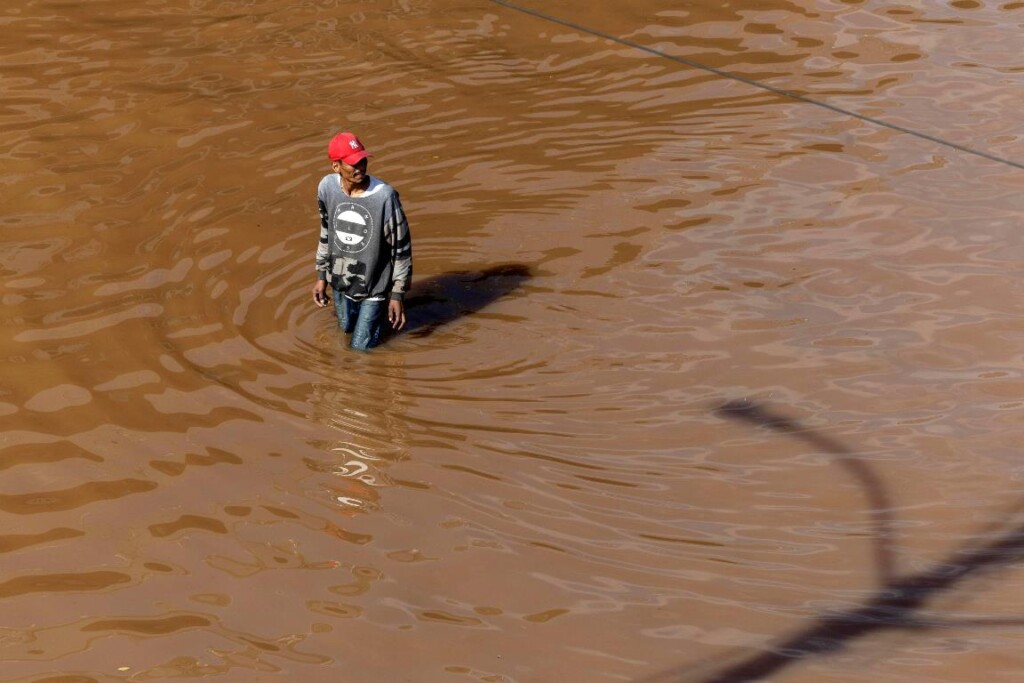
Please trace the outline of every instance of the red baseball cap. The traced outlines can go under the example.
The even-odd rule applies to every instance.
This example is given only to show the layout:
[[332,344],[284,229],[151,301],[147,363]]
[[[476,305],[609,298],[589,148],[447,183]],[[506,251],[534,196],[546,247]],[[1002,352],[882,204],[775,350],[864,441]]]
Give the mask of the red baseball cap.
[[370,155],[365,149],[363,145],[353,133],[347,132],[342,132],[334,136],[330,142],[328,148],[328,156],[333,161],[341,161],[349,165],[353,165]]

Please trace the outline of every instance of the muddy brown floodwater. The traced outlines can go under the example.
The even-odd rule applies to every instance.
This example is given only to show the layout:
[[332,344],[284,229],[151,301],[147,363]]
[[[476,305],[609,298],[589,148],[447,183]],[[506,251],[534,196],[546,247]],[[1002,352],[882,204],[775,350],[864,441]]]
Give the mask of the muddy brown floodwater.
[[[23,683],[214,681],[218,683],[594,683],[602,681],[1018,682],[1024,661],[1024,370],[1024,170],[672,61],[680,57],[1018,163],[1024,161],[1024,5],[1021,1],[592,2],[524,3],[598,35],[488,0],[165,0],[81,2],[14,0],[0,8],[0,143],[2,310],[0,333],[0,681]],[[343,349],[330,312],[312,305],[317,182],[328,170],[326,142],[339,129],[354,129],[375,155],[370,170],[398,187],[411,220],[417,266],[408,330],[369,355]]]

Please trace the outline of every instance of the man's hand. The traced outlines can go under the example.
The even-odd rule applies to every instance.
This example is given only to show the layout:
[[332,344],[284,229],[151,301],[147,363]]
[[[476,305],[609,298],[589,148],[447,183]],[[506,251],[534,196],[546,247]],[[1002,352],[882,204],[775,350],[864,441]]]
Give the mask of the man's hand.
[[319,307],[324,307],[328,305],[330,299],[327,293],[327,281],[318,279],[313,289],[313,297],[315,304]]
[[390,299],[388,303],[388,319],[394,330],[399,330],[405,325],[406,319],[403,302],[396,299]]

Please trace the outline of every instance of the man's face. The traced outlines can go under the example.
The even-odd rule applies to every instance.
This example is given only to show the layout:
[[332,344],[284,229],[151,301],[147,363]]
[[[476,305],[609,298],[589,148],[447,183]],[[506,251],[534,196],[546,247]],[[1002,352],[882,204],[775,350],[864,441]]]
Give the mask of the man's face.
[[358,185],[364,181],[367,177],[368,159],[364,158],[352,166],[344,162],[339,160],[332,162],[333,169],[341,175],[343,180],[351,184]]

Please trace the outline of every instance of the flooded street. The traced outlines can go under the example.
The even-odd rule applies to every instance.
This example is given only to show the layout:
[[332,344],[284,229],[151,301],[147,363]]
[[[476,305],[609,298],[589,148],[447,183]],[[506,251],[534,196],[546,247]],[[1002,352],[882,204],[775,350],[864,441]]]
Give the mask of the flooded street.
[[[1016,682],[1024,665],[1024,173],[1024,1],[900,4],[869,0],[737,3],[438,0],[162,0],[83,2],[17,0],[0,10],[0,235],[0,359],[0,681],[14,683],[129,683],[172,680],[226,683],[711,683],[715,681],[934,683]],[[370,172],[397,187],[410,220],[415,264],[407,330],[367,355],[345,348],[332,311],[313,305],[317,183],[330,170],[326,144],[338,130],[354,130],[372,153]]]

